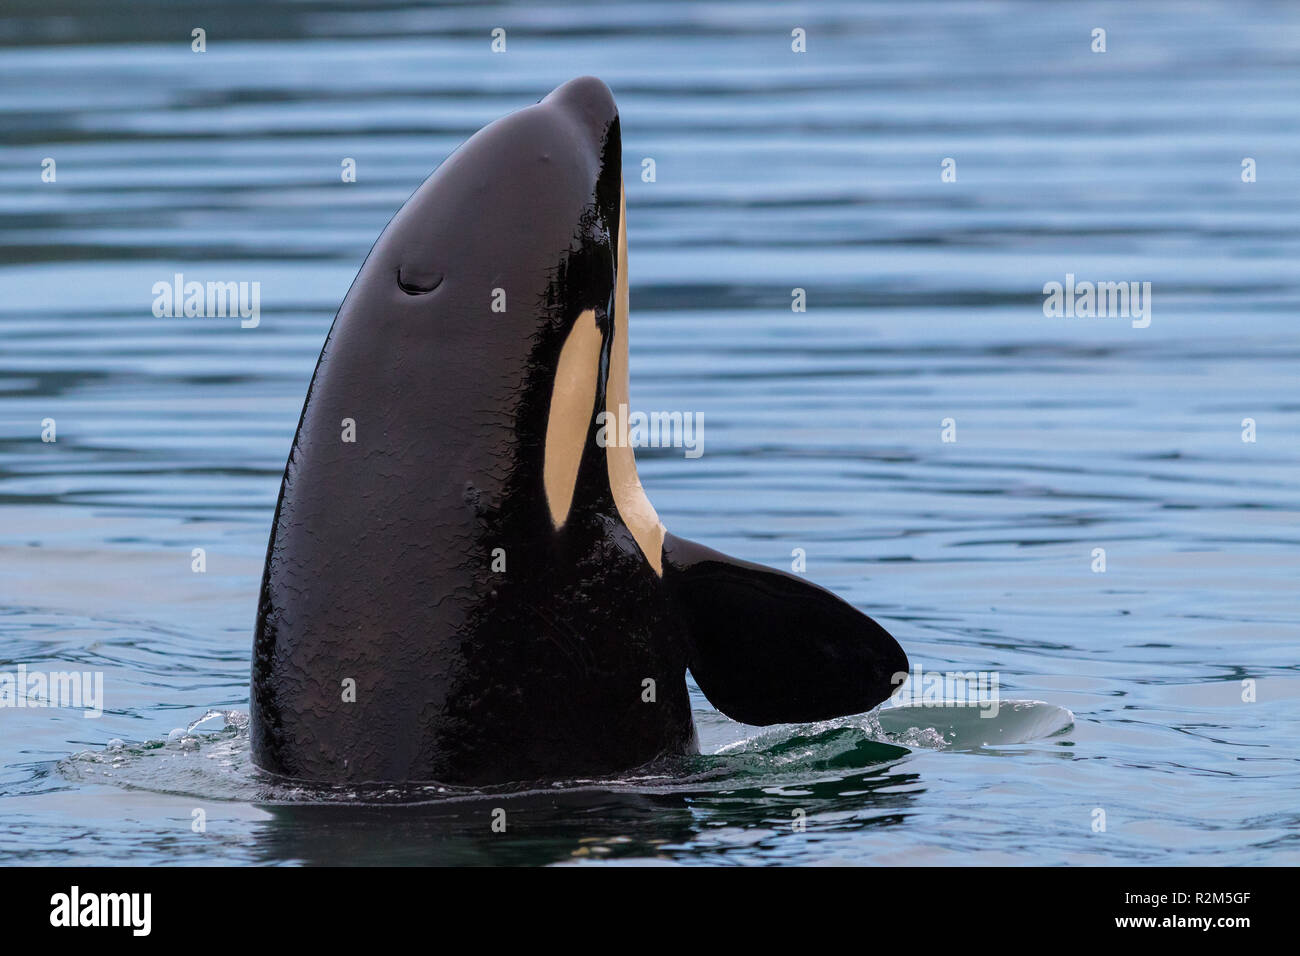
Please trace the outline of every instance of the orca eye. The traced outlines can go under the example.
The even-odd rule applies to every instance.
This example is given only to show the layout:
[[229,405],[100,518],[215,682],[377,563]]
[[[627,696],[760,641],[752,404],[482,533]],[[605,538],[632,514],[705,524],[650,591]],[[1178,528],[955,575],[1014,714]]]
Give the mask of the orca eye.
[[409,295],[420,295],[429,293],[436,289],[443,279],[442,273],[431,269],[415,269],[399,266],[397,277],[397,282],[402,291]]

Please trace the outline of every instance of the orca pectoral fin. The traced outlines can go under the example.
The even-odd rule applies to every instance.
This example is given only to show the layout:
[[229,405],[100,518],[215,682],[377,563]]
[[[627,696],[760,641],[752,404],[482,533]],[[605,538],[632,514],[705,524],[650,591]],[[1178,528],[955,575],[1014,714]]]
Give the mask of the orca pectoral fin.
[[664,579],[686,623],[691,646],[689,667],[700,689],[717,708],[732,719],[751,725],[806,722],[865,712],[885,700],[896,689],[895,677],[908,671],[907,657],[895,639],[873,620],[833,594],[792,574],[739,560],[669,533],[664,539]]

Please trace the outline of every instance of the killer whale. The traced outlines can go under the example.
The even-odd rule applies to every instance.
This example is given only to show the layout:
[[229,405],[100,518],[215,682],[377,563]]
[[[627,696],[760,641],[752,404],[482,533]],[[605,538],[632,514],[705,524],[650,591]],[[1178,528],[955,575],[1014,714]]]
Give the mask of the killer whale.
[[310,383],[276,505],[257,610],[250,692],[250,736],[254,763],[275,775],[321,782],[436,782],[471,785],[607,774],[698,748],[684,676],[689,669],[707,698],[725,714],[749,724],[811,721],[869,710],[889,695],[908,658],[878,623],[831,593],[791,574],[732,558],[668,532],[638,482],[633,450],[597,442],[596,416],[628,403],[627,245],[619,115],[607,86],[584,76],[482,129],[445,160],[396,213],[368,255],[334,319]]

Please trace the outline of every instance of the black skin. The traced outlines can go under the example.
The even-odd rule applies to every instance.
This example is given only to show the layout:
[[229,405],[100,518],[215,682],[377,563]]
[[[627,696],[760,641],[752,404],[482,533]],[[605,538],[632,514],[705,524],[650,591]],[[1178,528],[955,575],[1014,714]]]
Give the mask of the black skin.
[[[904,652],[879,625],[830,593],[789,574],[738,561],[668,534],[661,577],[647,561],[613,503],[605,456],[595,439],[613,338],[622,154],[617,109],[605,84],[586,76],[565,84],[540,103],[490,124],[461,147],[414,193],[382,233],[344,300],[322,351],[288,461],[268,549],[254,644],[250,709],[253,761],[282,776],[324,782],[432,782],[472,785],[610,774],[697,747],[685,680],[687,667],[723,712],[752,724],[810,720],[865,711],[890,694],[892,674],[908,669]],[[558,355],[577,317],[590,308],[604,337],[596,400],[567,521],[554,528],[543,485],[543,452]],[[497,288],[507,292],[506,312],[490,310]],[[343,419],[355,420],[355,442],[342,442]],[[506,572],[491,569],[497,548],[505,550]],[[355,702],[344,702],[346,679],[355,681]]]

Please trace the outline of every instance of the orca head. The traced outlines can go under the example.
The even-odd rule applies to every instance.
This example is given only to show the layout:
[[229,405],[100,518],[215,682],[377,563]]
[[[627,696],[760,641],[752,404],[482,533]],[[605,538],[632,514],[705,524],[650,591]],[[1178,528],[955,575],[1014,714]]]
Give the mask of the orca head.
[[[491,123],[454,152],[395,216],[358,278],[368,300],[385,286],[399,308],[446,317],[449,297],[471,298],[452,309],[478,316],[529,346],[528,377],[541,387],[535,401],[524,404],[546,409],[546,422],[520,422],[520,432],[539,431],[544,447],[541,483],[553,528],[563,529],[575,507],[614,512],[630,532],[648,565],[661,576],[664,530],[637,477],[633,449],[616,444],[597,445],[597,418],[601,411],[624,416],[628,403],[628,324],[627,247],[619,113],[611,92],[601,80],[587,75],[564,83],[536,104]],[[491,350],[494,357],[510,350],[508,342]],[[502,311],[486,313],[500,298]]]
[[361,387],[360,379],[380,372],[407,396],[392,403],[411,415],[412,394],[435,380],[457,396],[440,407],[424,406],[430,417],[481,414],[464,429],[480,436],[505,421],[514,434],[489,438],[512,460],[498,471],[518,477],[512,493],[518,500],[544,501],[553,529],[564,528],[576,508],[619,515],[649,563],[661,575],[663,530],[638,481],[631,448],[597,446],[597,415],[627,406],[627,264],[619,114],[611,92],[601,80],[586,75],[563,84],[537,103],[490,123],[453,152],[401,207],[375,244],[343,302],[323,356],[317,386],[342,392]]

